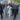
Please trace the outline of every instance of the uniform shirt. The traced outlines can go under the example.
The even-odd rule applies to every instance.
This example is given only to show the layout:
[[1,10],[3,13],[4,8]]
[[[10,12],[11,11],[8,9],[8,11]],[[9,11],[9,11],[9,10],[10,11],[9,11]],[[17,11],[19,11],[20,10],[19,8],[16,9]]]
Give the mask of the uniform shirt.
[[12,8],[14,9],[18,9],[19,5],[17,5],[15,6],[14,4]]
[[14,11],[15,13],[17,8],[18,10],[19,5],[17,5],[15,6],[14,4],[12,8],[14,9]]

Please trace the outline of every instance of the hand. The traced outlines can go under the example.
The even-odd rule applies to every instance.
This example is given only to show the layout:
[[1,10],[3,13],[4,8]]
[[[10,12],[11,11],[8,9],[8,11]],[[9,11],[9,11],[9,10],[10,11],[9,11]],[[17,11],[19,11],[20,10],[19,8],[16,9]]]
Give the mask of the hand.
[[12,7],[12,9],[13,9],[13,8]]

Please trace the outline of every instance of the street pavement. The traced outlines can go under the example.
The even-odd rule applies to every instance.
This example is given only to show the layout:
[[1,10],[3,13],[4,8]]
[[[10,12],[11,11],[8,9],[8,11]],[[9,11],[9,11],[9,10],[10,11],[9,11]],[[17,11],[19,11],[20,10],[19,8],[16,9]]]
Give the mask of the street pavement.
[[[8,15],[8,18],[7,16],[3,16],[3,20],[13,20],[13,16],[10,16],[10,19]],[[18,15],[17,15],[15,20],[20,20],[20,6],[19,8]],[[0,20],[1,20],[1,14],[0,16]]]

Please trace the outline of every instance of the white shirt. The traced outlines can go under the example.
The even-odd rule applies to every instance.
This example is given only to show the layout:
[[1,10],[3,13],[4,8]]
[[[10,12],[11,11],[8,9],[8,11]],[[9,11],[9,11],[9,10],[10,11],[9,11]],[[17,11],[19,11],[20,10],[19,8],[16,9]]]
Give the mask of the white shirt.
[[9,8],[8,12],[9,16],[10,16],[12,12],[11,9],[13,7],[9,6],[6,8]]

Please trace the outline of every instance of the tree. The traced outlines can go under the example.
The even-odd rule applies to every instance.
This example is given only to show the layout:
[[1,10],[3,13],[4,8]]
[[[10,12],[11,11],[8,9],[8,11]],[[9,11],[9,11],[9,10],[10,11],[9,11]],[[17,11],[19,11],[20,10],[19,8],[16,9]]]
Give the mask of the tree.
[[20,0],[15,0],[13,1],[20,2]]

